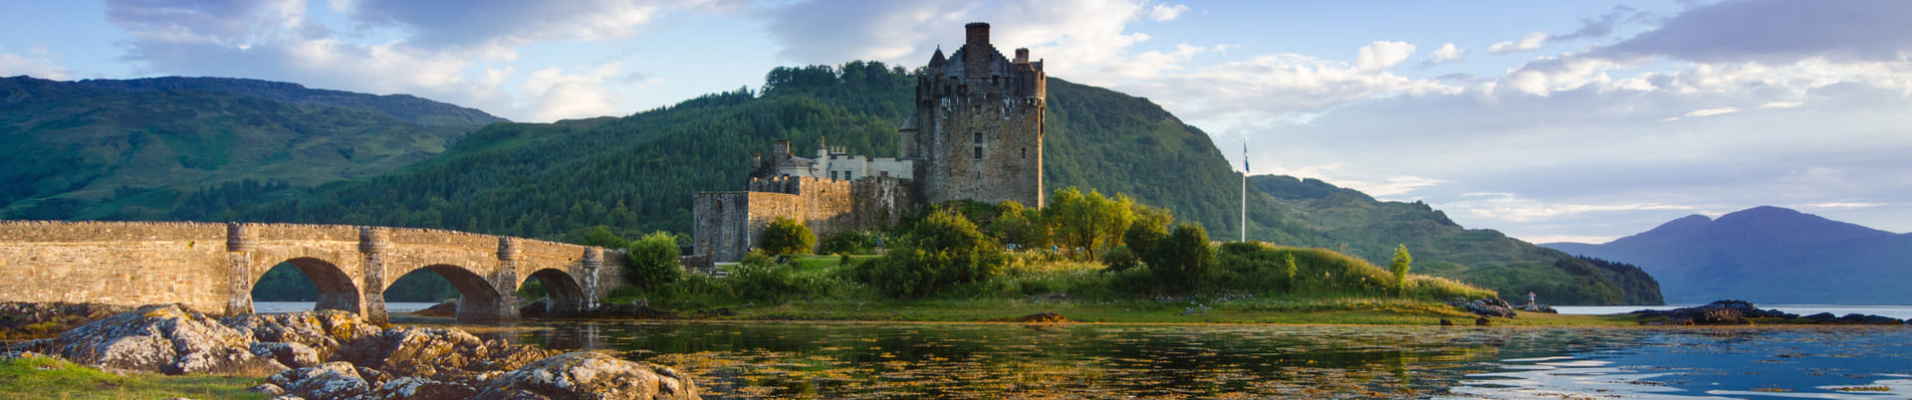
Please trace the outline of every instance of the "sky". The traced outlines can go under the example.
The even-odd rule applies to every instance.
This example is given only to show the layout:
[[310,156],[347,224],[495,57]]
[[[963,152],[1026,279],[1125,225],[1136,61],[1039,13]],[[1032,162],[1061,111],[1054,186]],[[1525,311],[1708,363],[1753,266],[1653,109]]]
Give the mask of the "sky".
[[1494,229],[1531,242],[1605,242],[1693,213],[1712,216],[1770,204],[1898,233],[1912,229],[1912,62],[1912,0],[1571,1],[1561,2],[1018,0],[975,1],[803,0],[104,0],[0,0],[0,75],[66,80],[168,76],[242,77],[377,94],[404,93],[471,107],[520,122],[630,114],[714,92],[759,87],[770,68],[874,60],[914,69],[940,46],[951,51],[962,45],[965,22],[989,22],[998,49],[1030,48],[1052,77],[1109,88],[1150,99],[1208,133],[1240,171],[1245,140],[1251,173],[1313,177],[1387,200],[1424,201],[1466,227]]

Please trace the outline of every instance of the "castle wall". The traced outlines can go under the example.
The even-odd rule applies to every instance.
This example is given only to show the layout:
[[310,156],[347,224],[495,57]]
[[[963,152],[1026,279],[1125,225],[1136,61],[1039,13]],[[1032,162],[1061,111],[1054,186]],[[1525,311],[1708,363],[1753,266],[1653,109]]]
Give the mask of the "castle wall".
[[801,221],[820,239],[846,231],[876,229],[892,226],[915,208],[907,181],[896,178],[868,178],[851,181],[796,177],[754,179],[750,184],[751,191],[735,192],[705,192],[696,194],[693,203],[694,219],[697,223],[693,247],[694,254],[710,256],[713,262],[739,262],[751,249],[758,246],[764,229],[777,218],[786,217]]

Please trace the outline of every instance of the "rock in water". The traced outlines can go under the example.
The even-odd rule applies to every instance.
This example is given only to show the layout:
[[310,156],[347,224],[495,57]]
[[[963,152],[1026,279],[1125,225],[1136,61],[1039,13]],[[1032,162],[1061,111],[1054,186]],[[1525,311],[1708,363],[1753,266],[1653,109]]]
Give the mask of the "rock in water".
[[208,373],[261,376],[285,370],[285,366],[268,357],[257,357],[251,350],[252,339],[242,331],[227,327],[205,315],[188,311],[176,305],[143,306],[131,312],[115,315],[68,331],[45,344],[46,351],[80,364],[106,369],[161,372],[167,374]]
[[1485,298],[1470,301],[1464,298],[1457,297],[1448,301],[1448,304],[1462,309],[1474,314],[1485,317],[1494,317],[1515,318],[1517,313],[1512,305],[1498,298]]
[[494,380],[475,398],[483,400],[549,400],[702,399],[696,394],[694,383],[670,368],[622,360],[608,355],[590,352],[572,352],[544,359],[505,374]]

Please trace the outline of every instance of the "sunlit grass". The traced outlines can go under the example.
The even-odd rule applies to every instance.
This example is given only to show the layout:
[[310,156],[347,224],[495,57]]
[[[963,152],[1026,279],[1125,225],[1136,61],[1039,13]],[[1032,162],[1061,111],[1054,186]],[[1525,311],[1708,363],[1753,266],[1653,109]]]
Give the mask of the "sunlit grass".
[[259,378],[203,375],[169,376],[139,373],[120,375],[54,358],[36,356],[4,360],[0,360],[0,399],[103,399],[156,399],[182,397],[206,400],[219,399],[262,399],[266,396],[248,393],[244,390],[259,383]]

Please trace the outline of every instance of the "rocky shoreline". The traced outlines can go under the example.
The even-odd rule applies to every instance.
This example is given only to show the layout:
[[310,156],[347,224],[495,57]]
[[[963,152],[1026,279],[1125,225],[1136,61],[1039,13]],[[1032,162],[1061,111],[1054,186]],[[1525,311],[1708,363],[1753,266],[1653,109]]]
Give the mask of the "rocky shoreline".
[[1720,300],[1702,306],[1665,310],[1641,310],[1630,313],[1639,317],[1642,324],[1653,325],[1752,325],[1758,320],[1789,324],[1844,325],[1904,325],[1912,322],[1884,316],[1855,314],[1836,316],[1830,313],[1821,313],[1803,316],[1774,309],[1759,309],[1754,303],[1738,300]]
[[486,341],[456,328],[380,327],[344,311],[321,311],[284,314],[256,314],[217,319],[173,305],[139,307],[62,332],[57,337],[20,342],[5,346],[4,357],[54,356],[103,370],[179,374],[221,374],[265,377],[264,382],[250,390],[280,400],[517,399],[697,399],[696,386],[686,377],[671,368],[622,360],[610,355],[591,352],[564,353],[496,340]]

